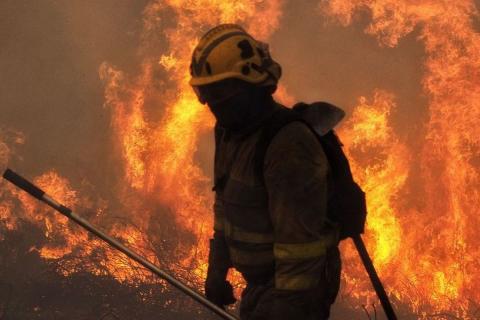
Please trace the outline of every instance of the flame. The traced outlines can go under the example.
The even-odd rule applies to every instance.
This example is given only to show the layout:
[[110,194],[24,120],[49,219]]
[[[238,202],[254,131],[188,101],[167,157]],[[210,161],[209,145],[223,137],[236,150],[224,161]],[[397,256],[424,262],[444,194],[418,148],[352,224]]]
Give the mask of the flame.
[[[426,126],[426,138],[421,151],[414,157],[421,167],[425,203],[418,209],[386,211],[372,203],[371,197],[376,198],[380,206],[401,195],[398,188],[386,188],[374,179],[360,180],[369,193],[368,237],[370,241],[373,233],[383,236],[368,243],[374,248],[374,259],[386,281],[387,288],[400,300],[407,301],[420,318],[426,318],[433,314],[450,314],[463,319],[475,319],[474,308],[480,300],[477,288],[480,284],[478,262],[480,258],[478,230],[480,223],[476,210],[480,199],[480,177],[478,173],[480,147],[478,143],[479,127],[476,122],[480,117],[480,104],[478,99],[480,94],[480,38],[472,23],[472,17],[478,17],[478,12],[473,1],[419,1],[415,2],[387,0],[377,1],[351,1],[334,0],[322,2],[321,8],[324,14],[336,18],[345,25],[352,23],[356,11],[360,9],[370,11],[372,22],[364,31],[376,37],[380,44],[392,47],[396,46],[402,37],[418,28],[425,48],[425,73],[423,79],[424,92],[428,95],[430,117]],[[402,186],[407,169],[401,157],[397,157],[399,148],[394,147],[388,157],[396,157],[395,162],[385,163],[389,171],[388,183]],[[367,141],[375,143],[382,140],[382,136],[370,136],[371,131],[378,132],[373,120],[368,134],[363,135]],[[362,178],[369,174],[369,166],[355,166],[355,175]]]
[[[22,191],[6,185],[1,191],[2,203],[0,207],[0,221],[7,229],[14,230],[26,222],[36,225],[43,232],[47,243],[30,248],[30,251],[36,251],[43,259],[59,261],[59,272],[65,276],[69,275],[79,270],[87,271],[95,275],[109,275],[121,282],[152,281],[152,277],[146,270],[135,265],[126,257],[119,253],[107,248],[101,240],[91,238],[85,230],[70,223],[67,217],[61,215]],[[68,180],[62,177],[55,171],[51,170],[35,178],[33,182],[53,198],[75,211],[79,207],[88,208],[90,200],[79,196],[77,191],[72,188]],[[154,250],[142,231],[130,225],[125,226],[119,223],[113,223],[110,227],[109,233],[153,262],[158,264],[158,260],[154,254]],[[100,216],[105,209],[99,206],[96,217]],[[94,257],[100,256],[100,259]]]
[[[17,229],[17,218],[11,213],[14,207],[14,203],[12,200],[12,192],[13,188],[4,181],[0,181],[0,197],[3,201],[0,202],[0,231],[3,227],[7,230],[13,230]],[[0,167],[6,167],[11,158],[15,155],[15,148],[25,142],[25,136],[20,132],[9,129],[1,128],[0,126]],[[0,233],[0,241],[3,240],[3,233]]]
[[[195,159],[200,136],[213,130],[214,119],[203,105],[199,104],[188,83],[190,55],[201,34],[219,23],[240,23],[261,39],[266,39],[278,26],[283,1],[270,1],[266,3],[250,0],[233,3],[218,1],[151,1],[144,10],[141,45],[138,51],[141,60],[138,74],[128,74],[107,62],[102,63],[99,69],[99,76],[104,82],[105,101],[104,106],[111,114],[112,137],[114,144],[114,153],[122,164],[123,177],[118,188],[125,207],[130,213],[128,225],[113,223],[107,226],[107,231],[141,253],[155,263],[160,263],[154,247],[147,235],[152,212],[141,204],[142,199],[155,202],[175,214],[176,224],[196,236],[197,246],[179,244],[176,250],[184,252],[181,260],[174,271],[199,287],[206,274],[208,249],[207,245],[212,229],[212,213],[213,199],[211,189],[210,173],[205,173]],[[78,270],[88,271],[95,275],[108,274],[120,281],[153,281],[145,271],[141,271],[126,258],[106,248],[99,240],[93,239],[83,230],[72,226],[66,217],[60,215],[23,193],[9,186],[1,190],[2,203],[0,207],[0,220],[9,230],[17,227],[16,211],[18,216],[43,230],[47,243],[30,248],[46,260],[59,260],[60,272],[66,276]],[[68,180],[52,169],[34,179],[35,183],[58,201],[74,210],[92,206],[91,199],[84,198],[73,188]],[[9,145],[0,140],[0,164],[6,163],[10,153]],[[176,25],[168,28],[160,24],[161,16],[173,12]],[[108,211],[108,203],[90,217],[94,223]],[[158,50],[159,39],[167,42],[167,49]],[[240,276],[234,272],[231,276],[238,286]],[[282,98],[288,98],[287,90],[280,89]],[[159,79],[158,74],[167,74],[167,79]]]
[[[473,319],[480,303],[478,262],[480,258],[479,217],[476,211],[480,198],[480,146],[478,139],[480,128],[476,123],[480,116],[480,38],[471,21],[479,13],[472,0],[447,1],[364,0],[321,0],[320,11],[323,16],[335,19],[345,26],[352,24],[358,10],[369,11],[371,22],[364,31],[375,37],[382,46],[395,47],[407,35],[416,29],[425,48],[423,90],[429,100],[429,115],[420,151],[407,144],[404,134],[390,123],[396,110],[395,93],[379,89],[370,97],[360,97],[349,119],[339,131],[355,176],[366,192],[369,211],[365,239],[379,273],[396,307],[405,307],[419,318],[448,318],[448,314],[464,319]],[[129,73],[107,62],[102,63],[98,73],[104,83],[105,109],[111,114],[114,165],[119,165],[121,174],[116,190],[128,215],[128,222],[120,223],[107,214],[110,203],[104,203],[89,216],[93,222],[105,225],[108,232],[155,263],[163,265],[193,285],[200,287],[207,270],[208,239],[212,229],[212,197],[210,175],[199,160],[199,142],[212,132],[214,120],[204,106],[198,103],[188,84],[190,54],[200,35],[211,27],[224,22],[240,23],[256,37],[266,41],[279,26],[284,1],[156,0],[149,3],[143,11],[143,25],[138,52],[140,60],[136,73]],[[18,229],[26,221],[39,227],[48,241],[32,249],[45,259],[59,262],[61,273],[66,276],[78,270],[85,270],[96,275],[109,275],[121,282],[154,281],[150,275],[123,256],[114,252],[60,215],[1,181],[0,228],[10,230]],[[352,245],[347,240],[342,245],[344,265],[342,296],[356,306],[378,302]],[[155,207],[174,214],[176,226],[192,235],[193,243],[179,243],[174,251],[180,262],[160,261],[149,223],[158,219]],[[94,207],[101,202],[87,197],[56,170],[49,170],[33,180],[56,199],[75,210]],[[0,165],[5,166],[15,153],[15,146],[24,143],[23,134],[0,130]],[[282,85],[275,97],[289,106],[295,100]],[[234,273],[229,276],[238,288],[242,285],[239,275]],[[419,189],[423,196],[420,201],[408,194]],[[415,165],[421,168],[419,178],[413,175]],[[165,23],[165,14],[172,18]]]
[[[137,189],[143,196],[152,197],[175,212],[177,223],[191,232],[197,237],[198,246],[185,249],[191,251],[180,264],[189,267],[189,271],[200,279],[205,277],[208,239],[212,231],[212,210],[213,202],[209,174],[202,171],[195,159],[200,135],[212,131],[214,119],[204,106],[199,104],[196,97],[188,84],[191,53],[201,34],[217,24],[226,22],[241,23],[257,37],[264,39],[277,27],[281,11],[282,1],[271,1],[264,3],[249,1],[230,3],[222,1],[152,1],[144,11],[144,47],[139,50],[147,53],[147,48],[162,33],[167,39],[168,49],[157,57],[145,56],[142,71],[138,76],[125,77],[124,73],[107,64],[101,65],[100,74],[105,83],[105,105],[113,109],[112,121],[114,125],[114,135],[118,141],[125,165],[125,176],[131,187]],[[164,30],[158,24],[159,18],[167,8],[175,13],[177,27]],[[163,114],[159,120],[148,119],[149,105],[145,103],[146,99],[154,99],[159,102],[158,108],[162,108]],[[169,82],[156,89],[153,85],[156,80],[152,75],[156,72],[167,72]]]
[[292,106],[296,103],[294,96],[290,93],[289,93],[287,89],[284,85],[280,84],[279,84],[278,88],[275,93],[274,96],[275,100],[282,104],[286,106]]
[[[347,153],[351,161],[352,169],[356,178],[366,193],[369,212],[367,228],[370,242],[373,246],[375,261],[380,270],[394,257],[398,255],[401,241],[401,228],[399,219],[396,215],[394,203],[394,199],[389,198],[400,190],[404,185],[408,172],[407,162],[409,157],[407,148],[398,139],[389,124],[389,115],[395,106],[392,95],[378,90],[374,95],[373,101],[370,105],[365,97],[360,97],[360,104],[356,107],[352,116],[341,134],[347,147]],[[371,157],[372,151],[376,153],[377,157]]]
[[[402,252],[403,228],[400,214],[397,209],[395,195],[402,190],[405,184],[409,169],[407,164],[410,158],[409,151],[396,134],[390,124],[390,116],[395,107],[394,96],[387,92],[378,90],[374,94],[372,103],[365,97],[361,97],[351,117],[339,133],[342,140],[346,147],[346,153],[350,160],[351,168],[357,181],[362,187],[366,194],[368,211],[365,240],[367,246],[373,254],[373,259],[377,270],[384,280],[388,277],[390,272],[398,267],[397,258],[403,256]],[[351,243],[343,241],[344,277],[347,286],[343,291],[353,292],[353,297],[368,304],[374,303],[376,298],[366,277],[358,278],[364,270]],[[401,292],[394,292],[400,300]]]

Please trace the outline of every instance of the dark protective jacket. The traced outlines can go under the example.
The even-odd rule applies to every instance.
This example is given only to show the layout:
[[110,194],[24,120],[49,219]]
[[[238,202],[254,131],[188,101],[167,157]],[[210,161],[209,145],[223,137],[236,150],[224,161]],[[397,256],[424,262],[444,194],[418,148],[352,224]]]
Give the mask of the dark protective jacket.
[[[243,134],[233,134],[224,130],[216,129],[216,151],[214,177],[216,194],[214,208],[215,215],[214,226],[216,242],[227,244],[230,263],[244,276],[251,291],[259,291],[251,288],[256,285],[263,286],[270,292],[275,291],[276,298],[265,299],[274,304],[274,299],[289,301],[292,296],[301,297],[305,293],[319,293],[316,289],[327,286],[324,275],[326,266],[327,253],[338,245],[337,230],[326,220],[327,200],[327,180],[329,169],[326,157],[318,140],[308,127],[302,122],[294,121],[281,129],[272,140],[264,156],[263,169],[263,177],[259,176],[256,166],[258,153],[258,143],[262,133],[262,126]],[[273,112],[283,107],[277,106]],[[321,299],[322,293],[316,296]]]

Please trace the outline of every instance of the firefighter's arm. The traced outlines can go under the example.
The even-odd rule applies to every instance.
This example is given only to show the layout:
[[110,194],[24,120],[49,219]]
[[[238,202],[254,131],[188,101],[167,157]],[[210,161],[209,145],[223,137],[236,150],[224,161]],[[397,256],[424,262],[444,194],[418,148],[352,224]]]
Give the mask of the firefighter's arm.
[[228,281],[226,281],[226,277],[231,264],[228,248],[225,240],[223,226],[223,209],[222,200],[217,195],[215,199],[214,208],[214,232],[213,237],[210,241],[210,246],[207,276],[205,284],[205,293],[207,298],[219,306],[222,307],[226,305],[234,303],[236,301],[233,295],[233,291],[232,287]]
[[282,319],[290,319],[289,314],[296,319],[303,312],[309,313],[308,308],[314,308],[320,298],[316,292],[322,285],[326,251],[329,244],[329,235],[326,231],[327,184],[328,162],[319,141],[305,124],[298,122],[293,122],[281,129],[272,141],[266,153],[264,165],[264,176],[269,198],[269,207],[274,230],[275,286],[278,312],[282,313]]

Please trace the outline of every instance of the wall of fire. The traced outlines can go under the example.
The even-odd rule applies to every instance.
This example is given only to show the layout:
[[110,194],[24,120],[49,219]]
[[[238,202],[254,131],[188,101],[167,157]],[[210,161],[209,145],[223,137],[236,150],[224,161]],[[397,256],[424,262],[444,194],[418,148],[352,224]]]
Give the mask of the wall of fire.
[[[480,198],[480,126],[480,69],[479,2],[471,0],[447,1],[366,0],[266,1],[177,1],[165,0],[43,1],[3,0],[0,4],[0,170],[8,166],[31,178],[56,197],[99,226],[199,289],[206,270],[207,240],[211,234],[212,120],[205,107],[199,105],[187,84],[189,56],[197,38],[210,27],[221,22],[239,22],[260,39],[269,42],[274,57],[283,65],[284,75],[276,98],[289,105],[294,101],[328,101],[344,108],[348,116],[338,131],[352,162],[355,175],[368,195],[369,215],[366,240],[379,272],[403,319],[478,319],[480,315],[479,229],[480,220],[476,211]],[[195,304],[27,196],[0,182],[0,319],[121,319],[186,318],[207,314]],[[334,310],[333,319],[372,317],[379,305],[350,242],[343,243],[344,270],[341,293]],[[240,292],[243,283],[237,274],[230,275]]]

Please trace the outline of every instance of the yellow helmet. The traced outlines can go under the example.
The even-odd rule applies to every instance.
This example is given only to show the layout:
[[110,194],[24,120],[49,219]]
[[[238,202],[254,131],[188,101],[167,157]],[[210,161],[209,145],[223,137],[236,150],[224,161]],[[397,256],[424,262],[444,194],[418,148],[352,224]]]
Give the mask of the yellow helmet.
[[201,86],[217,82],[225,79],[236,78],[254,84],[261,86],[276,86],[281,74],[281,66],[271,58],[268,48],[268,45],[256,40],[251,36],[240,26],[233,24],[222,24],[208,31],[200,40],[192,55],[192,60],[190,68],[191,76],[190,85],[195,86]]

